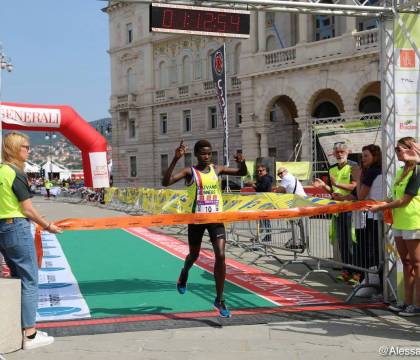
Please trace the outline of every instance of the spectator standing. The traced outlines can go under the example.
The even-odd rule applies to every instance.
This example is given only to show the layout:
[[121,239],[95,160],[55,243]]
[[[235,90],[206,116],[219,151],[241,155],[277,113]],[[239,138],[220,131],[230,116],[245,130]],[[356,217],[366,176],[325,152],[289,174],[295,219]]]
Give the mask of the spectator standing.
[[[251,184],[257,193],[266,192],[272,192],[272,188],[274,181],[273,176],[269,175],[268,170],[266,166],[262,164],[257,166],[257,174],[255,183]],[[261,241],[266,242],[272,242],[271,233],[271,220],[259,220],[260,227],[260,231],[263,235]]]
[[51,194],[50,194],[52,186],[52,182],[48,179],[47,178],[44,182],[44,186],[46,190],[47,195],[47,199],[50,199]]
[[[356,212],[354,224],[355,222],[356,241],[353,245],[353,265],[365,268],[374,268],[379,271],[379,277],[370,274],[369,283],[377,285],[381,288],[382,282],[382,273],[380,261],[381,246],[380,241],[380,214],[368,211],[364,212]],[[361,168],[354,166],[352,176],[357,181],[357,186],[350,195],[337,198],[339,200],[372,200],[383,201],[382,166],[382,157],[380,147],[373,144],[362,147]],[[374,288],[360,289],[355,296],[368,296],[373,294]],[[360,273],[362,284],[366,283],[365,275]]]
[[[404,137],[399,140],[395,149],[398,160],[404,162],[404,166],[397,171],[392,190],[392,198],[386,204],[371,206],[370,210],[374,212],[387,209],[392,209],[393,221],[392,228],[398,252],[403,265],[404,285],[404,303],[390,305],[388,309],[398,312],[399,315],[410,317],[420,315],[420,207],[420,169],[415,158],[416,140],[411,137]],[[414,156],[414,160],[407,159]]]
[[[343,142],[338,142],[334,144],[333,151],[334,156],[338,162],[329,168],[327,183],[318,178],[315,179],[313,186],[321,188],[330,193],[333,199],[340,200],[342,196],[348,195],[357,187],[357,182],[352,178],[353,167],[357,167],[357,164],[348,160],[349,150],[347,145]],[[341,257],[341,261],[346,264],[352,264],[352,259],[351,252],[353,240],[353,236],[351,212],[346,212],[333,216],[330,238],[332,242],[337,239]],[[358,284],[360,280],[360,275],[349,268],[344,267],[340,275],[337,276],[337,280],[347,281],[351,284]]]
[[55,339],[41,331],[37,331],[35,327],[36,313],[38,301],[38,266],[34,240],[31,230],[30,219],[40,226],[45,230],[55,234],[61,231],[57,226],[41,217],[32,205],[31,196],[27,177],[24,171],[24,164],[29,155],[29,138],[25,135],[13,131],[5,136],[2,148],[2,162],[0,166],[0,251],[4,257],[13,277],[21,279],[21,317],[23,333],[23,350],[31,349],[51,344]]

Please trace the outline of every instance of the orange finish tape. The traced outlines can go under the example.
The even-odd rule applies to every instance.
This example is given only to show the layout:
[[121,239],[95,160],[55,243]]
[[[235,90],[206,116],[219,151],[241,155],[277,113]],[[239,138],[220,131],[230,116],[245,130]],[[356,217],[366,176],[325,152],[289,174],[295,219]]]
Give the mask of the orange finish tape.
[[378,202],[372,201],[361,201],[359,202],[344,202],[336,204],[294,208],[270,210],[256,211],[235,211],[207,214],[165,214],[157,215],[129,216],[106,218],[88,218],[66,219],[53,223],[65,230],[85,230],[108,229],[134,227],[141,227],[164,226],[184,224],[213,223],[221,222],[222,223],[240,221],[265,220],[283,218],[295,218],[325,214],[332,214],[336,213],[367,209],[367,205],[379,204]]
[[[295,218],[339,213],[360,210],[366,210],[368,205],[381,204],[375,201],[362,201],[358,202],[341,202],[336,204],[294,208],[257,211],[236,211],[207,214],[164,214],[158,215],[128,216],[105,218],[74,218],[64,219],[53,223],[64,230],[88,230],[109,229],[135,227],[143,227],[164,226],[184,224],[221,223],[241,221],[264,220],[284,218]],[[41,227],[36,227],[35,242],[37,250],[39,267],[42,256]]]

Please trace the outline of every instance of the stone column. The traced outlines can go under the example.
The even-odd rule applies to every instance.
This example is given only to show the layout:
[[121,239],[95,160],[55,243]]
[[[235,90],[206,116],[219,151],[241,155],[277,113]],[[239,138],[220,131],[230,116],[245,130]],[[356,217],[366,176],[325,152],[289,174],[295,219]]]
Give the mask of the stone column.
[[301,154],[301,158],[300,156],[301,161],[312,161],[312,151],[311,147],[312,143],[311,136],[311,131],[309,123],[310,122],[310,118],[305,116],[302,116],[294,119],[298,125],[302,137]]
[[258,51],[261,52],[265,52],[266,50],[266,13],[262,11],[259,11],[258,14]]
[[268,142],[267,129],[263,128],[259,128],[257,131],[259,135],[260,149],[260,156],[263,157],[268,157],[269,152],[268,151]]
[[241,131],[241,144],[242,148],[245,158],[251,160],[255,160],[259,155],[259,140],[257,136],[256,127],[255,105],[254,102],[255,96],[253,86],[253,79],[248,77],[241,80],[241,95],[242,117],[242,124],[240,125]]
[[308,36],[308,23],[310,19],[309,18],[310,15],[303,14],[299,14],[298,17],[298,43],[305,43],[309,41]]

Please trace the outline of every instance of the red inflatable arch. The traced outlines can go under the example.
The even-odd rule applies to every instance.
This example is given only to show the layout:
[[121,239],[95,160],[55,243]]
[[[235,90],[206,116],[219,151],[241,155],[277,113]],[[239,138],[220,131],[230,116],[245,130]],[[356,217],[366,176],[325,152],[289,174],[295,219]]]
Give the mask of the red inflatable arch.
[[100,134],[73,109],[68,106],[56,106],[10,103],[2,102],[0,109],[0,118],[5,129],[18,130],[43,131],[54,131],[59,132],[68,139],[81,150],[85,183],[85,186],[94,188],[109,187],[109,179],[106,153],[107,149],[107,143],[105,138]]

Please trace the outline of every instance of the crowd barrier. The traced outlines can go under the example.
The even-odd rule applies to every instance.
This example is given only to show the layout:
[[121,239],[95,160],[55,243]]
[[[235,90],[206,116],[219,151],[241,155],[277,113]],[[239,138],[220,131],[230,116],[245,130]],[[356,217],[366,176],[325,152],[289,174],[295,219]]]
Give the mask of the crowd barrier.
[[[261,193],[224,194],[224,212],[212,214],[188,214],[192,204],[184,190],[129,189],[111,188],[106,190],[101,204],[97,201],[97,205],[141,216],[134,216],[100,219],[65,219],[58,224],[65,229],[103,229],[141,226],[145,227],[162,226],[170,226],[175,234],[185,234],[185,224],[192,223],[224,222],[227,226],[228,245],[242,249],[239,257],[249,252],[256,254],[253,263],[266,256],[274,258],[279,262],[278,273],[282,272],[288,265],[303,264],[307,270],[298,281],[305,282],[312,273],[326,273],[334,282],[333,267],[346,269],[350,273],[362,273],[362,282],[348,295],[347,302],[362,288],[371,287],[381,290],[381,283],[383,276],[384,253],[383,218],[366,211],[367,205],[375,202],[335,202],[329,199],[315,198],[304,198],[290,194]],[[66,198],[63,191],[61,198],[70,201],[78,196],[71,195]],[[83,194],[83,190],[78,190],[79,194]]]

